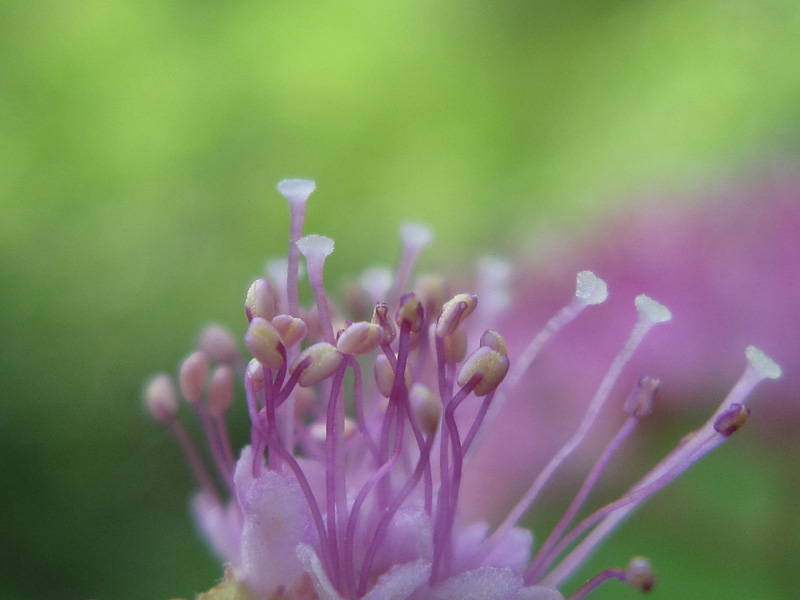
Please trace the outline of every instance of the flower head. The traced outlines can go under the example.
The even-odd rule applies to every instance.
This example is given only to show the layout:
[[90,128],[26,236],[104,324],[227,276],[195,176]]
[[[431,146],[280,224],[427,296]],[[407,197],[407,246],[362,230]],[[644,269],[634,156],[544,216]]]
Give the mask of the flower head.
[[[324,262],[335,246],[328,237],[302,234],[306,200],[316,186],[309,180],[284,180],[277,188],[289,201],[291,216],[289,253],[280,281],[259,278],[249,289],[245,303],[248,325],[243,341],[253,357],[245,368],[231,348],[235,346],[218,326],[201,336],[201,345],[180,366],[180,392],[200,420],[217,474],[212,476],[179,419],[176,389],[168,375],[156,375],[146,389],[145,402],[153,416],[171,430],[186,453],[200,489],[192,504],[197,524],[217,554],[229,565],[227,585],[238,585],[254,598],[408,600],[563,600],[562,583],[620,520],[743,425],[747,417],[746,397],[760,380],[780,376],[780,368],[759,350],[747,348],[748,367],[711,419],[678,446],[620,498],[572,524],[606,466],[642,417],[649,413],[659,381],[643,376],[618,411],[622,425],[599,457],[558,524],[533,551],[533,533],[518,524],[567,459],[588,438],[602,412],[617,399],[619,374],[652,328],[671,319],[669,308],[642,294],[635,299],[636,321],[567,439],[496,526],[468,517],[463,509],[465,477],[479,478],[472,458],[485,439],[497,433],[491,426],[507,399],[525,394],[526,373],[547,344],[574,320],[609,296],[605,282],[589,270],[578,273],[575,292],[539,332],[527,332],[525,344],[508,345],[502,334],[485,326],[508,304],[509,266],[497,259],[482,262],[483,278],[491,291],[449,293],[444,278],[430,276],[411,279],[416,256],[432,237],[427,227],[405,224],[401,230],[404,248],[393,276],[385,269],[370,270],[349,298],[355,313],[372,303],[369,315],[347,315],[328,298],[323,278]],[[636,557],[626,569],[612,568],[597,574],[568,598],[578,600],[610,578],[647,592],[656,579],[647,560]],[[251,426],[250,443],[234,453],[225,424],[237,371],[243,381]],[[300,253],[304,258],[315,305],[301,308],[298,291]]]

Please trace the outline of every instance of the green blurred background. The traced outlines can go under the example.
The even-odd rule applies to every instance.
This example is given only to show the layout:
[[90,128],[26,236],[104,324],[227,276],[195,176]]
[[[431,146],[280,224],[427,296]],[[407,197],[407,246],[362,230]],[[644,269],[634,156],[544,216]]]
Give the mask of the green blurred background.
[[[649,188],[681,190],[793,154],[800,143],[800,5],[793,1],[640,1],[344,2],[93,0],[74,3],[32,0],[0,3],[0,474],[0,599],[160,599],[189,596],[212,586],[221,569],[196,537],[185,506],[193,485],[173,442],[144,416],[139,399],[142,382],[152,371],[175,368],[202,323],[215,320],[242,331],[242,294],[267,257],[284,251],[288,217],[273,185],[285,176],[311,176],[318,182],[306,230],[333,236],[338,250],[329,262],[331,280],[396,257],[398,221],[424,220],[437,231],[437,242],[424,261],[453,272],[484,251],[512,251],[548,222],[561,229],[586,222]],[[775,461],[775,449],[742,439],[711,458],[626,525],[587,573],[646,550],[664,576],[658,598],[796,598],[799,516],[788,512],[797,462]],[[610,585],[604,598],[636,598],[635,592]]]

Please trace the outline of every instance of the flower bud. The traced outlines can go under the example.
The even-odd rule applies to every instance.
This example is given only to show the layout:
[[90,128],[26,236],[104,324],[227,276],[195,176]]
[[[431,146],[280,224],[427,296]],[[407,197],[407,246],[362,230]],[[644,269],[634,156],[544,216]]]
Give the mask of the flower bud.
[[294,346],[304,339],[308,332],[308,325],[300,318],[291,316],[291,315],[282,314],[274,317],[271,322],[279,334],[286,348],[290,348]]
[[200,334],[198,342],[198,348],[206,353],[215,363],[224,364],[234,364],[238,362],[240,358],[239,351],[235,339],[228,329],[220,325],[212,324],[205,327]]
[[477,305],[477,298],[475,295],[462,293],[455,296],[444,304],[436,326],[436,336],[443,337],[452,334],[465,318],[473,312]]
[[247,317],[250,322],[254,317],[259,317],[269,321],[275,316],[276,308],[276,296],[271,282],[265,278],[259,278],[252,283],[246,295],[245,308]]
[[290,368],[292,374],[304,361],[308,364],[303,370],[299,377],[298,382],[300,386],[307,387],[312,386],[331,376],[339,367],[344,359],[344,355],[340,352],[331,344],[324,342],[320,342],[307,348],[302,352],[298,356]]
[[424,434],[430,436],[435,434],[438,429],[441,416],[441,404],[438,400],[428,388],[422,384],[416,383],[411,388],[409,392],[409,401],[416,421]]
[[285,349],[278,331],[270,322],[260,317],[255,317],[250,323],[244,337],[245,344],[254,357],[265,366],[271,369],[277,369],[284,365],[286,358]]
[[161,422],[166,422],[171,420],[176,415],[178,408],[178,401],[175,388],[171,378],[166,374],[162,373],[154,376],[148,383],[145,388],[143,396],[145,405],[153,418]]
[[382,328],[378,325],[362,321],[350,325],[343,330],[338,337],[337,344],[337,349],[344,354],[355,354],[357,355],[370,353],[378,347],[384,338],[384,333]]
[[215,370],[209,382],[208,397],[208,405],[210,414],[217,418],[222,416],[232,403],[233,397],[233,374],[230,367],[223,365]]
[[208,360],[204,352],[200,351],[196,351],[184,360],[180,368],[179,378],[181,393],[186,400],[193,403],[199,401],[206,383],[209,368],[208,364]]
[[425,321],[425,315],[423,306],[419,299],[412,293],[403,295],[400,299],[400,304],[395,316],[395,320],[398,326],[405,324],[409,326],[411,332],[416,332],[422,329]]
[[457,380],[459,386],[465,386],[475,375],[480,375],[481,379],[473,391],[477,397],[485,396],[496,388],[505,376],[509,367],[509,360],[499,352],[487,346],[479,348],[469,356],[459,372]]
[[[384,354],[380,354],[376,357],[373,370],[378,389],[382,396],[386,398],[390,397],[394,385],[395,373],[394,369],[388,359]],[[407,364],[405,371],[405,381],[406,389],[410,388],[412,384],[412,374]]]

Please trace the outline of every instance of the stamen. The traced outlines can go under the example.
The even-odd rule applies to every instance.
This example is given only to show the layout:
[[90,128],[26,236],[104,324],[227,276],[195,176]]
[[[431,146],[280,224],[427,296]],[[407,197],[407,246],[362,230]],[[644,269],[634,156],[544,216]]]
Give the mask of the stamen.
[[323,281],[323,268],[325,260],[333,251],[334,243],[332,239],[324,236],[312,234],[304,237],[297,242],[297,246],[306,259],[309,279],[321,321],[325,341],[331,344],[335,343],[329,307]]
[[433,240],[433,235],[430,229],[423,225],[419,224],[408,223],[400,226],[399,231],[403,246],[400,262],[397,271],[397,275],[393,292],[394,298],[398,298],[405,291],[405,287],[409,276],[420,251]]
[[384,339],[384,333],[382,328],[378,325],[361,321],[363,322],[354,323],[345,328],[338,337],[336,344],[338,350],[345,354],[351,354],[358,355],[370,353],[376,349],[381,344]]
[[300,318],[284,314],[275,316],[272,320],[272,324],[278,332],[283,341],[284,346],[288,349],[292,348],[305,338],[308,332],[308,325]]
[[163,373],[155,375],[147,384],[143,396],[146,408],[154,419],[165,424],[174,419],[177,413],[179,405],[176,392],[171,378],[167,375]]
[[[496,540],[508,532],[535,500],[541,490],[555,472],[583,441],[590,431],[600,411],[606,402],[622,370],[649,330],[657,323],[664,322],[670,318],[670,311],[662,305],[643,295],[637,297],[635,301],[639,316],[634,327],[620,352],[614,360],[592,399],[577,430],[542,470],[529,489],[503,522],[492,535],[490,539]],[[583,289],[583,302],[588,296],[592,301],[601,299],[605,294],[598,293],[600,279],[589,277],[591,285]],[[581,293],[581,281],[579,277],[577,298]],[[586,275],[582,284],[586,284]]]
[[392,273],[388,268],[382,267],[376,267],[366,270],[359,279],[359,284],[369,297],[373,304],[386,301],[393,282],[393,277]]
[[[271,259],[266,262],[264,269],[267,276],[273,286],[277,303],[276,308],[276,312],[289,313],[287,282],[289,275],[289,268],[288,259],[282,258],[277,259]],[[304,274],[303,267],[298,258],[298,263],[297,268],[298,278]]]
[[497,351],[487,346],[482,346],[470,355],[459,372],[457,380],[458,385],[464,386],[475,376],[480,376],[480,383],[474,388],[474,394],[478,397],[482,397],[495,389],[505,377],[509,367],[509,359]]
[[167,426],[180,445],[194,475],[198,485],[219,502],[219,495],[206,469],[198,451],[185,429],[175,417],[178,409],[178,401],[176,391],[171,378],[167,375],[162,373],[153,377],[146,386],[143,395],[144,403],[153,418]]
[[603,571],[594,576],[582,586],[573,594],[568,597],[567,600],[582,600],[603,583],[611,579],[617,579],[621,581],[625,581],[625,573],[623,570],[616,568],[611,568]]
[[180,367],[179,378],[181,393],[186,400],[193,404],[198,403],[200,400],[207,381],[209,368],[207,357],[202,351],[196,351],[184,360]]
[[254,357],[267,367],[273,369],[278,369],[285,365],[286,359],[286,351],[279,333],[270,322],[260,317],[254,317],[250,323],[244,337],[245,345]]
[[477,294],[481,299],[481,305],[478,316],[480,321],[479,329],[486,329],[496,322],[497,317],[509,306],[511,297],[511,280],[513,269],[510,262],[498,257],[486,256],[479,259],[477,263],[477,280],[476,284]]
[[[298,382],[302,387],[311,387],[333,375],[343,362],[345,356],[332,345],[325,342],[320,342],[307,348],[299,354],[290,368],[290,373],[294,374],[298,369],[302,369]],[[307,364],[306,368],[302,368],[303,364]]]
[[233,397],[233,372],[229,366],[223,365],[215,370],[209,382],[208,399],[209,412],[216,425],[216,433],[227,462],[227,469],[232,474],[235,468],[235,460],[228,433],[225,420],[225,413],[232,403]]
[[551,550],[558,541],[583,505],[612,457],[635,427],[639,418],[647,415],[652,409],[653,397],[658,387],[658,380],[648,377],[642,377],[633,389],[626,404],[625,409],[631,416],[605,448],[589,473],[575,497],[562,517],[542,545],[525,573],[525,581],[530,582],[538,582],[555,557],[549,554]]
[[748,408],[738,403],[734,403],[714,421],[713,429],[724,437],[728,437],[734,433],[744,425],[751,411]]
[[[766,378],[780,375],[780,367],[760,351],[755,352],[752,346],[745,352],[749,363],[744,372],[720,406],[708,421],[687,440],[683,441],[636,484],[631,489],[625,496],[602,511],[602,520],[592,531],[544,580],[548,585],[558,585],[585,560],[594,549],[616,526],[643,502],[645,498],[662,488],[699,459],[722,443],[728,437],[716,430],[715,425],[719,426],[718,418],[727,413],[736,404],[743,405],[746,398],[759,382]],[[742,413],[737,407],[735,411]]]
[[475,295],[469,294],[458,294],[443,305],[436,327],[436,335],[440,337],[444,337],[452,334],[469,315],[474,311],[478,304],[478,299]]
[[547,322],[542,330],[535,335],[511,367],[503,387],[498,390],[497,397],[487,413],[482,430],[478,432],[472,449],[473,455],[479,445],[484,433],[490,429],[509,397],[517,388],[523,377],[547,343],[562,329],[577,317],[588,306],[603,303],[608,295],[607,286],[605,282],[590,271],[582,271],[577,274],[576,281],[576,291],[570,302],[561,309]]
[[428,274],[416,278],[414,289],[415,295],[420,299],[423,304],[426,314],[431,316],[438,315],[447,299],[450,297],[447,282],[440,276]]
[[288,262],[286,291],[288,298],[288,311],[294,316],[299,316],[299,297],[298,293],[299,261],[299,250],[297,243],[301,237],[305,215],[307,199],[316,187],[315,181],[308,179],[284,179],[277,184],[277,190],[289,201],[290,209],[290,238],[288,252]]
[[271,282],[265,278],[260,278],[253,281],[246,294],[245,307],[246,315],[249,322],[255,317],[259,317],[268,321],[272,320],[276,313],[276,296]]
[[[394,368],[390,361],[385,354],[380,354],[375,357],[373,365],[373,372],[377,388],[380,394],[385,398],[389,398],[391,394],[394,384],[395,373]],[[411,374],[408,368],[404,374],[407,385],[411,386]]]
[[198,338],[198,349],[202,351],[216,363],[221,364],[238,365],[241,359],[235,339],[228,329],[220,325],[212,324],[205,327]]

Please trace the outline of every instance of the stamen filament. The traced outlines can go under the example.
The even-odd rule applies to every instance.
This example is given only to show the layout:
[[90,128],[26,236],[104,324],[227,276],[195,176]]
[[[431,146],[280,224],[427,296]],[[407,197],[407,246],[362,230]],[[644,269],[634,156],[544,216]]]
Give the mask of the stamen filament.
[[537,553],[527,570],[524,577],[526,581],[538,581],[550,564],[548,553],[558,541],[584,503],[589,494],[613,455],[632,431],[638,422],[638,417],[630,416],[606,447],[586,478],[578,492],[566,511]]
[[586,438],[600,411],[606,402],[623,368],[654,324],[649,318],[640,316],[620,352],[615,358],[592,399],[577,430],[548,463],[540,473],[518,503],[501,524],[490,537],[490,547],[514,526],[533,503],[550,478],[563,463]]
[[221,501],[219,495],[205,466],[198,450],[188,433],[181,423],[177,419],[173,418],[166,421],[167,426],[175,437],[179,443],[191,468],[197,482],[205,492],[212,496],[217,502]]
[[616,579],[623,582],[626,581],[626,572],[618,568],[609,568],[597,574],[588,581],[575,592],[566,599],[569,600],[583,600],[587,595],[595,590],[601,584],[611,579]]

